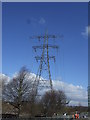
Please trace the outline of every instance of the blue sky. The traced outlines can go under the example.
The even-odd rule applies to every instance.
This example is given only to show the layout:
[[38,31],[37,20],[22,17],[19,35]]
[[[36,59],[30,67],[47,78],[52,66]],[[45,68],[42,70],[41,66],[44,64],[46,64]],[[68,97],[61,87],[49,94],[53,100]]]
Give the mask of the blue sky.
[[[88,21],[89,30],[88,28],[89,31],[87,32],[89,33],[88,38],[88,47],[90,44],[90,21]],[[88,83],[90,86],[90,78],[89,80],[90,76],[90,72],[89,67],[90,69],[89,65],[90,67],[90,63],[88,62]],[[88,11],[88,20],[90,20],[90,14],[89,16],[90,12],[90,4],[89,2]],[[89,52],[88,56],[88,60],[89,62],[90,60],[90,54],[89,56],[90,52],[90,46],[88,49],[88,54]]]
[[37,40],[30,40],[29,37],[35,35],[44,34],[46,29],[48,29],[48,33],[51,34],[63,34],[64,36],[63,40],[59,39],[55,40],[57,41],[54,43],[59,45],[59,49],[57,54],[57,51],[53,51],[53,54],[56,55],[56,63],[54,67],[53,60],[51,64],[50,62],[51,67],[52,79],[62,79],[62,81],[76,85],[80,85],[87,89],[88,81],[88,40],[86,35],[85,37],[85,29],[87,25],[88,27],[88,3],[3,3],[3,12],[2,16],[3,20],[2,37],[2,61],[3,61],[2,65],[2,69],[3,73],[8,75],[11,76],[16,72],[24,65],[26,65],[28,69],[32,72],[37,73],[38,65],[35,60],[34,57],[35,53],[32,49],[32,45],[37,45],[39,44]]

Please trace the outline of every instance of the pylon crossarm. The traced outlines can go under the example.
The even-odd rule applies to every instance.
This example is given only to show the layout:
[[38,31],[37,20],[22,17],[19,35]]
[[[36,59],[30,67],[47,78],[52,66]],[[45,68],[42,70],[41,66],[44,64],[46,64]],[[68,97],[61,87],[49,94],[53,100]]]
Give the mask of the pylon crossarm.
[[[41,60],[43,58],[40,56],[35,56],[35,58],[37,62]],[[55,63],[55,56],[49,56],[49,59],[53,59]],[[44,59],[47,59],[47,56],[45,56]]]
[[[43,49],[43,45],[39,45],[41,46],[34,46],[32,47],[36,52],[36,49]],[[56,45],[48,45],[48,48],[52,48],[56,49],[60,48]],[[44,47],[47,48],[47,44],[46,43]]]
[[59,38],[63,38],[63,37],[62,33],[61,35],[53,35],[55,34],[51,35],[47,34],[49,35],[44,35],[32,36],[28,37],[31,39],[38,39],[40,41],[42,39],[46,39],[44,38],[48,39],[46,38],[50,39],[48,38],[54,39]]

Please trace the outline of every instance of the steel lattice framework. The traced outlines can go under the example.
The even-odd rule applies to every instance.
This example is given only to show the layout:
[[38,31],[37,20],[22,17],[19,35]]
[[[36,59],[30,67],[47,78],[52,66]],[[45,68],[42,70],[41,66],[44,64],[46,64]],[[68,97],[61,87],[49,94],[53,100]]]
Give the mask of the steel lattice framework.
[[[55,56],[54,55],[50,55],[49,53],[50,49],[58,49],[59,47],[60,46],[56,45],[49,44],[49,39],[53,39],[52,40],[57,38],[60,37],[59,38],[63,37],[63,35],[59,36],[54,35],[48,35],[46,32],[45,35],[42,36],[42,35],[30,37],[30,39],[38,39],[40,43],[41,39],[42,41],[44,43],[37,46],[32,46],[32,47],[35,51],[36,53],[39,49],[41,53],[41,56],[40,54],[36,56],[35,57],[36,61],[39,62],[39,66],[38,69],[34,83],[33,89],[34,88],[36,88],[35,91],[36,96],[38,93],[38,86],[40,85],[40,81],[41,81],[45,84],[47,80],[42,79],[42,71],[47,71],[48,76],[49,80],[49,85],[47,86],[46,87],[48,87],[52,90],[53,90],[52,79],[51,78],[50,63],[50,59],[53,59],[55,63],[56,59],[55,61]],[[41,85],[41,87],[45,87],[45,86]]]

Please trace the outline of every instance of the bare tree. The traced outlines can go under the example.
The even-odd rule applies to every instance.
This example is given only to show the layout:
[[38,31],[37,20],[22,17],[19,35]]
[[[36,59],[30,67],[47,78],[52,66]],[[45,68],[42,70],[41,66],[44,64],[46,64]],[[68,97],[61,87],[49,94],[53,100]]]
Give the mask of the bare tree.
[[60,91],[52,90],[54,91],[49,91],[44,94],[41,101],[43,108],[43,113],[47,115],[47,116],[51,116],[55,113],[59,112],[63,106],[65,106],[67,103],[66,94],[65,96],[64,92],[59,90]]
[[3,97],[4,101],[8,101],[9,103],[10,104],[15,108],[17,109],[18,117],[19,117],[21,110],[23,102],[24,101],[29,101],[30,99],[30,95],[32,91],[32,80],[29,80],[29,84],[27,79],[28,71],[25,67],[23,67],[16,76],[17,77],[15,77],[12,79],[10,81],[7,85],[4,86],[3,91]]

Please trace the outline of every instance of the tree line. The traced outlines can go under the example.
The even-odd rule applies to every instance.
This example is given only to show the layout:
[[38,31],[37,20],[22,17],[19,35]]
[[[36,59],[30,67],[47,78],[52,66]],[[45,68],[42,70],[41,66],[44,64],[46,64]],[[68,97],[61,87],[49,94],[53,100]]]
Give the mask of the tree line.
[[[33,78],[27,79],[28,74],[31,73],[25,68],[27,67],[23,67],[17,74],[16,77],[14,77],[6,84],[3,83],[3,100],[4,104],[6,102],[14,108],[14,112],[18,115],[19,118],[20,116],[20,114],[25,113],[30,113],[28,114],[32,117],[33,116],[39,116],[37,115],[44,116],[51,116],[55,113],[57,113],[61,111],[66,105],[66,104],[70,103],[67,100],[67,98],[64,92],[60,90],[54,90],[56,89],[46,91],[46,92],[41,95],[43,96],[36,96],[34,93],[34,89],[36,89],[37,88],[33,88],[34,81]],[[8,110],[7,111],[8,113]]]

